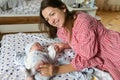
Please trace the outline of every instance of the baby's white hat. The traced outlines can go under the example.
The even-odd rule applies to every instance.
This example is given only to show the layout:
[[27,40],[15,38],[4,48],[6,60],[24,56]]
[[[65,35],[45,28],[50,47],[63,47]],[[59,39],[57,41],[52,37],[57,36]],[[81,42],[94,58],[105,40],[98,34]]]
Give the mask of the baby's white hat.
[[27,44],[25,47],[25,53],[28,54],[33,44],[37,43],[35,42],[34,42]]

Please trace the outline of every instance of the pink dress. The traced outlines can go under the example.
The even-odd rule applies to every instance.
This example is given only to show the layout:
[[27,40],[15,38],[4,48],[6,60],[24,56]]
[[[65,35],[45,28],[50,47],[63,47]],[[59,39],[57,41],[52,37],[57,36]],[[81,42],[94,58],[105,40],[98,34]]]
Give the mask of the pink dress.
[[63,28],[59,28],[57,34],[58,36],[63,42],[68,43],[75,52],[75,57],[72,61],[71,63],[74,67],[76,70],[80,70],[87,67],[87,68],[92,67],[96,67],[102,70],[108,71],[110,73],[114,80],[120,80],[120,33],[106,29],[101,23],[102,22],[98,21],[94,18],[90,16],[85,13],[82,12],[78,14],[73,26],[72,33],[72,37],[71,42],[69,42],[68,35],[64,29]]

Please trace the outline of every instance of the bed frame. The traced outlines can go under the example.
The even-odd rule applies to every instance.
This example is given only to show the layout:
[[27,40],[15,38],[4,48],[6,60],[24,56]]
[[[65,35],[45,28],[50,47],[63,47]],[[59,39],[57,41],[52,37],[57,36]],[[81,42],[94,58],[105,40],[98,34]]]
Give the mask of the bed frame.
[[[38,16],[10,16],[6,17],[8,16],[3,17],[5,16],[1,17],[0,15],[0,25],[8,25],[21,24],[39,24],[39,25],[43,27],[39,27],[39,31],[40,29],[39,33],[40,32],[48,32],[48,28],[45,27],[45,26],[40,19],[40,17]],[[0,31],[0,41],[2,37],[4,34],[11,34],[12,33],[12,34],[17,32],[4,33],[1,33]],[[38,31],[34,31],[36,32],[24,32],[27,33],[37,33],[39,32]],[[43,25],[41,25],[41,24],[42,24]]]
[[41,23],[41,22],[39,18],[39,16],[26,16],[28,17],[24,16],[20,16],[18,17],[0,17],[0,25],[13,24],[31,24],[29,23],[33,24],[37,23]]

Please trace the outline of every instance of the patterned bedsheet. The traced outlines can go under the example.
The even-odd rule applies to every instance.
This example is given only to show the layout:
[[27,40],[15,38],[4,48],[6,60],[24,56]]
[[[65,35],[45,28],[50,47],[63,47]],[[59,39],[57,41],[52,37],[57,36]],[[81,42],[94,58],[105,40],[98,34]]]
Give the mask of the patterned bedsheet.
[[[0,62],[0,80],[24,80],[25,78],[25,76],[21,69],[20,65],[17,64],[15,60],[15,54],[20,54],[24,53],[25,47],[25,45],[34,41],[38,41],[39,42],[45,47],[48,47],[45,45],[48,45],[52,43],[59,42],[61,41],[57,38],[56,37],[53,41],[53,39],[49,39],[47,34],[45,33],[34,33],[30,34],[22,33],[18,33],[16,34],[12,34],[4,35],[1,41],[1,45]],[[54,76],[50,78],[52,79],[49,80],[111,80],[113,79],[109,79],[109,76],[108,73],[106,76],[106,73],[100,72],[100,76],[102,73],[102,77],[104,74],[104,77],[108,77],[108,78],[104,79],[95,77],[97,75],[94,75],[99,73],[95,73],[95,69],[93,68],[86,68],[81,71],[68,73]],[[64,50],[61,54],[60,53],[57,57],[58,64],[66,64],[70,62],[74,56],[75,54],[71,49],[68,49]]]

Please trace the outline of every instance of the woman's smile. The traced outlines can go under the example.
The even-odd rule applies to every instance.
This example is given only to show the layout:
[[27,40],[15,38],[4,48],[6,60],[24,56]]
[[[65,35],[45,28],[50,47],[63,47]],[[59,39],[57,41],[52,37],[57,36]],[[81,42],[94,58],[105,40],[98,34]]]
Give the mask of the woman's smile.
[[45,19],[49,24],[58,28],[62,27],[65,21],[65,18],[64,9],[60,9],[51,7],[49,7],[45,8],[42,12],[42,13]]

